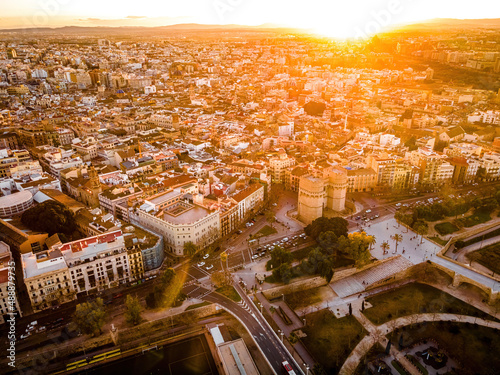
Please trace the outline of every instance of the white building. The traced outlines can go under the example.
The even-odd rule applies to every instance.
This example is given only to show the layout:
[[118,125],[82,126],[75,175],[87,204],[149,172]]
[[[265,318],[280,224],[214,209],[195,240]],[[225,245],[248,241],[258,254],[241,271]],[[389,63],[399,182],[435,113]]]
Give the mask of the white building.
[[131,281],[130,269],[123,235],[121,230],[83,239],[78,241],[71,242],[58,247],[68,266],[69,271],[73,288],[77,293],[93,290],[103,290],[125,284]]
[[166,249],[178,256],[184,256],[184,243],[191,242],[199,248],[203,248],[209,245],[220,237],[220,228],[219,211],[210,207],[206,207],[202,206],[202,196],[200,201],[199,195],[186,194],[180,189],[176,189],[158,194],[148,199],[130,215],[132,223],[141,225],[163,236]]

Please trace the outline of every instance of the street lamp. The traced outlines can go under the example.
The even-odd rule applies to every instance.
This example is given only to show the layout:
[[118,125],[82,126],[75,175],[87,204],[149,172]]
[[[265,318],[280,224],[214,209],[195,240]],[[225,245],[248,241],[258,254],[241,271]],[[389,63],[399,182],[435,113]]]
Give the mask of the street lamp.
[[306,325],[306,318],[303,319],[304,325],[305,327]]
[[278,332],[281,336],[281,340],[283,344],[283,340],[284,332],[282,330],[278,330]]
[[309,368],[310,368],[308,364],[304,364],[304,365],[306,369],[306,375],[308,375]]
[[284,294],[282,294],[282,298],[284,302],[285,301]]

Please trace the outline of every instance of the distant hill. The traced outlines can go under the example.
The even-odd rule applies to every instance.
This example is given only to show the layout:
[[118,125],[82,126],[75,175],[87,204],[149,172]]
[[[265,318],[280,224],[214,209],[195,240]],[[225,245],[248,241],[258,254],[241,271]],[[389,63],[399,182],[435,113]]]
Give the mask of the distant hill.
[[427,31],[449,30],[452,29],[456,30],[479,29],[500,29],[500,18],[486,19],[462,19],[442,18],[438,18],[411,24],[401,25],[393,27],[393,31],[403,30],[408,31],[414,30]]
[[150,27],[142,26],[119,26],[115,27],[109,26],[79,26],[49,27],[27,28],[5,29],[0,29],[0,32],[18,33],[43,33],[66,34],[118,34],[132,31],[136,32],[141,31],[149,33],[157,31],[178,31],[223,30],[253,30],[257,31],[264,30],[291,30],[293,29],[273,24],[266,24],[255,26],[228,24],[221,25],[217,24],[204,24],[186,23],[184,24],[177,24],[171,25]]

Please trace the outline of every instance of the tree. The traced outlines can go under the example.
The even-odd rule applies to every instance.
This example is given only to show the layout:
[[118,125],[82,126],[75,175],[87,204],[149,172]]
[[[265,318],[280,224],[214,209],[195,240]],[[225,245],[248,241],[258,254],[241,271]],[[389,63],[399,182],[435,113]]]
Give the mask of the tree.
[[161,276],[159,279],[159,284],[155,285],[153,289],[146,297],[146,303],[148,308],[169,307],[173,306],[179,298],[182,286],[182,282],[177,275],[174,269],[168,268]]
[[310,101],[304,105],[304,109],[307,114],[313,116],[321,116],[323,113],[326,107],[325,103],[321,102]]
[[391,239],[395,241],[395,252],[397,252],[398,243],[402,241],[403,237],[399,234],[397,233],[393,235],[392,234]]
[[282,248],[278,246],[276,246],[271,252],[271,259],[267,262],[266,267],[267,270],[275,269],[279,267],[284,264],[289,263],[292,261],[292,255],[290,251]]
[[390,247],[389,243],[386,241],[384,241],[381,245],[381,247],[384,253],[387,251],[388,251],[388,250]]
[[348,229],[348,223],[345,219],[338,217],[329,218],[321,217],[316,219],[310,224],[305,228],[305,233],[313,238],[313,239],[318,240],[321,233],[333,231],[337,237],[343,236],[347,237]]
[[373,245],[376,243],[376,239],[375,236],[367,236],[367,240],[369,244],[369,250],[372,250]]
[[268,210],[266,210],[265,213],[266,221],[270,224],[271,228],[274,228],[273,225],[276,221],[276,219],[275,215],[272,211]]
[[137,297],[129,295],[127,295],[125,303],[126,310],[125,313],[125,318],[128,323],[134,325],[136,325],[140,323],[142,319],[141,316],[142,307]]
[[278,267],[273,269],[272,273],[274,278],[276,279],[280,279],[284,284],[288,284],[290,280],[291,280],[293,276],[293,272],[291,268],[290,263],[283,263]]
[[195,244],[193,242],[189,241],[185,243],[184,244],[184,254],[188,256],[192,256],[197,252],[197,248]]
[[76,310],[73,316],[73,321],[83,333],[92,335],[97,336],[101,334],[105,319],[105,312],[103,300],[100,298],[98,298],[94,301],[90,302],[86,302],[77,305]]
[[301,263],[301,268],[305,273],[312,274],[318,274],[322,277],[329,283],[334,275],[333,269],[334,263],[331,257],[323,254],[319,248],[315,248],[310,252],[307,260]]
[[21,222],[28,227],[33,230],[49,233],[50,236],[56,233],[63,233],[70,236],[76,229],[76,224],[73,213],[65,205],[53,200],[49,200],[31,208],[23,213],[21,217]]
[[326,253],[331,254],[335,253],[338,247],[338,236],[332,231],[325,231],[327,232],[322,232],[319,236],[317,241],[321,247]]
[[428,227],[427,223],[420,223],[416,226],[415,230],[417,233],[421,235],[421,244],[423,241],[423,236],[427,234],[428,231]]
[[220,270],[222,271],[216,271],[211,274],[211,280],[213,284],[217,287],[219,287],[226,286],[231,284],[231,276],[230,272]]
[[349,234],[347,238],[343,236],[339,238],[339,247],[340,251],[344,253],[353,259],[355,263],[356,267],[360,268],[369,262],[371,256],[368,249],[369,247],[369,240],[367,234],[364,232],[356,232]]

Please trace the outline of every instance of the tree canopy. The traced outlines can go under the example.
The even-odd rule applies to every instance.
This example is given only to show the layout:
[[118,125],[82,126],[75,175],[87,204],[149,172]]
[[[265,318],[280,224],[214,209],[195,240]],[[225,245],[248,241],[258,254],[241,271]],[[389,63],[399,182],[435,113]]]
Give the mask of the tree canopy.
[[178,300],[181,293],[182,282],[177,275],[174,269],[168,268],[160,277],[159,284],[155,285],[153,289],[146,297],[146,304],[148,308],[168,307],[172,307]]
[[127,295],[125,303],[126,310],[125,313],[125,318],[128,323],[134,325],[136,325],[140,323],[142,319],[141,316],[142,307],[137,297],[131,296],[132,295]]
[[326,107],[325,103],[312,101],[310,101],[304,105],[304,109],[305,111],[308,115],[317,116],[321,116],[323,113]]
[[271,252],[271,259],[267,262],[266,267],[267,270],[275,269],[286,263],[290,263],[292,259],[292,255],[289,250],[284,249],[278,246],[276,246]]
[[46,232],[50,235],[57,233],[63,233],[70,236],[76,229],[76,224],[74,215],[66,206],[56,201],[48,200],[40,204],[31,208],[23,213],[21,217],[21,222],[29,228],[36,231]]
[[90,302],[86,302],[77,305],[76,310],[73,316],[73,321],[83,333],[97,336],[101,334],[105,319],[105,311],[103,301],[101,298],[98,298],[94,301]]
[[338,237],[344,236],[347,237],[348,229],[348,223],[345,219],[338,217],[329,218],[323,217],[319,217],[310,224],[305,228],[305,233],[313,238],[313,239],[318,240],[321,233],[331,231]]

